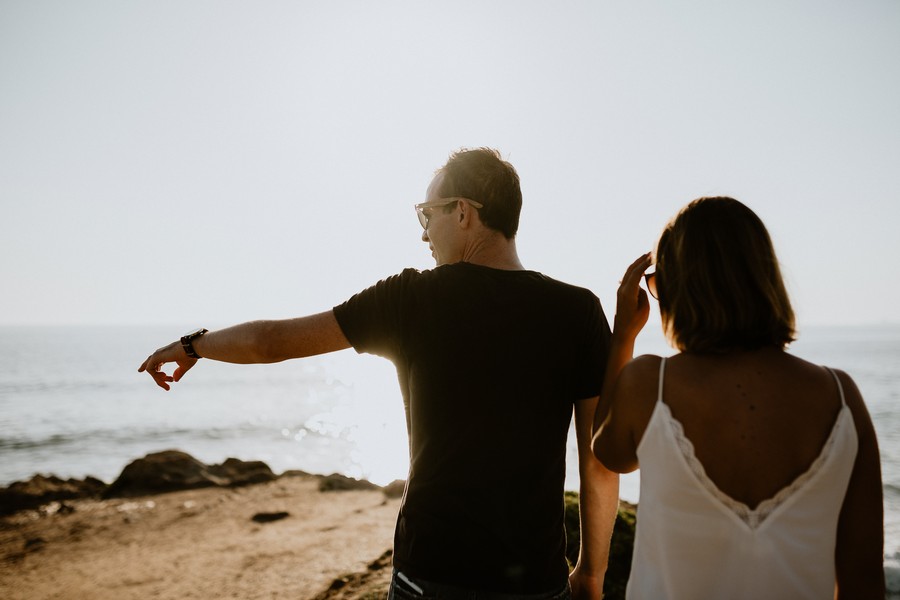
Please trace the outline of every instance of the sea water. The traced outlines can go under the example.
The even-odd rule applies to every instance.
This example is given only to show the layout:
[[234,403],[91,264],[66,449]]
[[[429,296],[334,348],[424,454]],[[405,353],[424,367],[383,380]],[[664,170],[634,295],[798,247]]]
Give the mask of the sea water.
[[[178,448],[207,463],[218,463],[229,457],[267,462],[275,472],[295,469],[324,474],[336,472],[382,484],[405,477],[408,464],[405,420],[395,373],[389,361],[349,351],[271,365],[232,365],[203,360],[167,393],[155,385],[148,375],[136,371],[151,350],[176,338],[183,327],[0,327],[0,486],[40,473],[79,478],[90,475],[111,483],[129,461],[155,451]],[[868,326],[864,327],[811,327],[803,329],[789,351],[809,360],[845,370],[853,377],[865,398],[879,438],[884,482],[886,570],[893,590],[900,592],[900,541],[900,326]],[[649,326],[638,339],[636,353],[672,354],[657,330]],[[573,434],[570,434],[567,489],[578,488],[577,455]],[[621,496],[634,503],[639,500],[639,473],[623,476]]]

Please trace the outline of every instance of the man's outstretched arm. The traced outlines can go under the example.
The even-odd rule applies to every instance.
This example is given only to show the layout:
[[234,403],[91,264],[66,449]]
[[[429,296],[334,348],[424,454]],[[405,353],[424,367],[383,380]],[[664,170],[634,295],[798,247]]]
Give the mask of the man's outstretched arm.
[[[194,351],[201,357],[219,361],[243,364],[280,362],[289,359],[306,357],[345,349],[351,347],[331,310],[314,315],[292,319],[253,321],[214,331],[209,332],[193,340]],[[139,368],[139,372],[147,371],[160,387],[166,390],[170,389],[169,383],[178,382],[197,361],[186,354],[179,339],[151,354]],[[177,367],[171,376],[162,371],[165,363],[176,363]]]

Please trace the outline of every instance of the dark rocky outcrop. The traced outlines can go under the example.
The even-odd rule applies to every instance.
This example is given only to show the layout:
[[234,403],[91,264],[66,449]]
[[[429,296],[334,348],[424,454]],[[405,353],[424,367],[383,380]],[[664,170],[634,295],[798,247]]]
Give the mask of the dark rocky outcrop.
[[219,478],[223,478],[228,481],[228,485],[234,487],[262,483],[276,479],[278,475],[275,475],[267,464],[261,461],[244,461],[234,458],[228,458],[220,465],[213,465],[209,467],[210,472]]
[[392,560],[392,550],[388,550],[379,557],[370,563],[365,571],[346,574],[333,580],[328,588],[315,596],[312,600],[373,600],[387,597],[390,579]]
[[399,498],[403,496],[405,490],[406,482],[405,480],[396,480],[383,487],[383,492],[387,498]]
[[[15,482],[0,490],[0,517],[22,510],[35,509],[53,502],[86,498],[126,498],[207,487],[236,487],[267,482],[279,478],[263,461],[244,461],[230,457],[220,464],[208,465],[180,450],[167,450],[149,454],[128,464],[111,485],[90,476],[82,480],[72,479],[64,480],[55,476],[34,475],[29,481]],[[319,480],[319,491],[375,490],[382,489],[388,498],[401,497],[405,481],[397,481],[382,488],[366,480],[359,480],[338,474],[325,476],[315,475],[297,470],[283,472],[282,477],[313,477]],[[72,511],[72,507],[61,504],[60,511]]]
[[274,480],[278,478],[265,463],[258,461],[247,462],[230,458],[220,465],[207,465],[184,452],[172,450],[149,454],[128,464],[120,475],[109,487],[103,495],[104,498],[140,496],[189,489],[218,486],[239,486]]
[[51,502],[101,496],[108,486],[104,482],[92,477],[88,477],[82,480],[76,479],[71,479],[64,480],[55,476],[36,475],[27,481],[15,482],[4,488],[0,488],[0,516],[8,515],[21,510],[34,509]]
[[335,473],[321,478],[319,484],[319,490],[324,492],[329,491],[372,490],[382,489],[379,486],[366,480],[360,480]]

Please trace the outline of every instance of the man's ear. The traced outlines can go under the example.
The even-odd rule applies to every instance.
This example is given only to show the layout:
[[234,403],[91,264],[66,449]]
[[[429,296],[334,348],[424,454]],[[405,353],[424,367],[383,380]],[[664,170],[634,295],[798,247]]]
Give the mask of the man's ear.
[[459,211],[458,222],[459,226],[465,229],[469,227],[473,217],[472,213],[476,210],[465,201],[459,201]]

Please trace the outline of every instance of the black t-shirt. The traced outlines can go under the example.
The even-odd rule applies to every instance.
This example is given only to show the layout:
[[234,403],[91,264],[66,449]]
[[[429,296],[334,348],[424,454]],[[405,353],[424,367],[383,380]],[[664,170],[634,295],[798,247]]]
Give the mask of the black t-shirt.
[[566,585],[568,571],[564,555],[563,496],[567,436],[575,401],[599,395],[611,332],[597,297],[588,290],[566,284],[532,271],[503,271],[462,262],[421,272],[410,268],[361,292],[333,310],[339,324],[356,351],[385,356],[396,364],[410,435],[410,471],[395,533],[394,566],[412,577],[482,590],[513,592],[548,592]]

